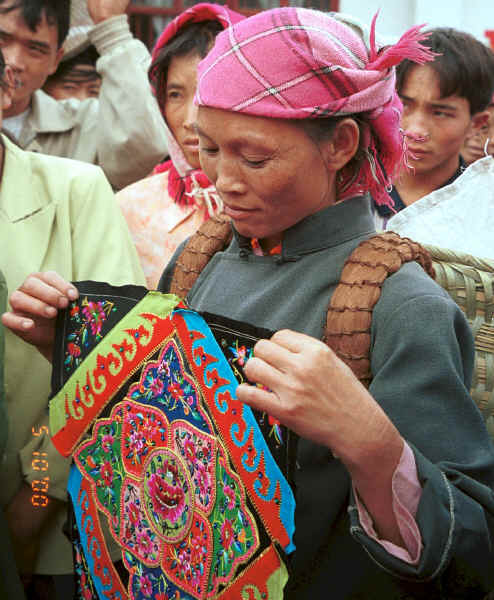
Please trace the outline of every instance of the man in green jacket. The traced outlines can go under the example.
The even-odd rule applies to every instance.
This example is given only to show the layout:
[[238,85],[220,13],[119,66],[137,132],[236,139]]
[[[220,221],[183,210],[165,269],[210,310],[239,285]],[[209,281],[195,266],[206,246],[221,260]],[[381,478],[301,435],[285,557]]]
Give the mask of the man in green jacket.
[[[57,271],[69,280],[104,280],[119,285],[126,283],[144,284],[145,280],[124,220],[114,199],[113,192],[99,167],[80,162],[21,150],[4,136],[0,136],[0,161],[4,163],[0,181],[0,268],[4,273],[8,290],[12,293],[32,271]],[[72,549],[62,530],[66,518],[65,501],[69,461],[62,459],[50,442],[47,411],[51,366],[36,350],[6,330],[5,372],[8,437],[0,472],[0,505],[6,512],[19,569],[27,582],[43,581],[49,586],[64,579],[51,577],[57,574],[71,580],[72,562]],[[0,92],[0,106],[7,108],[10,104],[10,90],[3,77]],[[62,591],[57,595],[49,594],[47,598],[67,598],[66,592]],[[0,73],[2,77],[5,65],[0,52]]]

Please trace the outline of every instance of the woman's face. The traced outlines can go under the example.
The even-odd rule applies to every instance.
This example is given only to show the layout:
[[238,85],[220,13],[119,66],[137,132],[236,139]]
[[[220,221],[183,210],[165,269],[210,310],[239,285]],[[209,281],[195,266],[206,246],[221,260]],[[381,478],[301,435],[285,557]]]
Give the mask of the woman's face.
[[197,119],[197,131],[199,136],[201,167],[215,186],[225,205],[225,213],[230,216],[238,232],[244,236],[280,240],[282,232],[307,216],[333,203],[335,198],[334,181],[335,173],[327,168],[321,149],[302,129],[288,121],[240,114],[212,108],[199,107]]
[[196,52],[182,56],[175,56],[171,59],[167,75],[164,112],[166,121],[173,135],[183,152],[188,163],[194,168],[200,168],[198,138],[194,126],[197,114],[197,108],[193,102],[197,84],[197,66],[201,59]]

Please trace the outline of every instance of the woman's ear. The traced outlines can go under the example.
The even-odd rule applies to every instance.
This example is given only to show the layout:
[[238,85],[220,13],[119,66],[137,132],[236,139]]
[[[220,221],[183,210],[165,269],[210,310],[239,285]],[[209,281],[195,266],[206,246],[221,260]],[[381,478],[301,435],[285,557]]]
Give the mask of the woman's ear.
[[359,127],[355,120],[351,118],[345,118],[337,122],[332,133],[331,139],[322,142],[321,149],[328,167],[335,171],[342,169],[355,155],[359,147],[360,133]]

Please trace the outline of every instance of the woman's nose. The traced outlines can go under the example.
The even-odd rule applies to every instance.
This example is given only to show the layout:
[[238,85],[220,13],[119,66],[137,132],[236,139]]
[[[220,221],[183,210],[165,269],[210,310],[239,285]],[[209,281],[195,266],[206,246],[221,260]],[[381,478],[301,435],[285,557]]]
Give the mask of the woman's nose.
[[185,127],[190,129],[193,128],[196,122],[197,118],[198,107],[194,103],[192,98],[187,103],[185,114],[184,125]]
[[216,163],[215,173],[216,177],[215,186],[219,193],[229,194],[236,193],[242,193],[245,191],[245,187],[240,178],[233,160],[226,158],[219,158]]

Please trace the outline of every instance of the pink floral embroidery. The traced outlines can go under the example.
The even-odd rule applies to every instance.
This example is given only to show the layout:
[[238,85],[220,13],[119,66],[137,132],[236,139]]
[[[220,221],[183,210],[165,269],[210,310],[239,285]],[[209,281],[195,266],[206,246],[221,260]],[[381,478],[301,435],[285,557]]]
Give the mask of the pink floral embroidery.
[[103,451],[107,453],[111,451],[113,442],[114,442],[114,437],[110,434],[106,434],[102,436],[102,441],[101,443]]
[[147,597],[151,597],[153,590],[151,581],[148,575],[142,575],[140,578],[140,589],[144,596]]
[[236,496],[234,489],[228,485],[223,486],[223,492],[228,499],[227,507],[229,510],[233,510],[235,508],[235,504]]
[[90,327],[91,333],[98,338],[101,334],[102,326],[107,317],[105,306],[106,302],[100,301],[96,302],[88,301],[85,305],[83,304],[82,312]]
[[184,510],[185,506],[185,495],[179,480],[176,466],[165,460],[163,467],[150,476],[148,483],[148,488],[155,512],[164,519],[174,523],[178,521]]
[[142,556],[146,557],[153,551],[153,547],[152,542],[147,532],[143,531],[137,535],[137,543],[139,552]]
[[164,384],[162,380],[160,379],[154,379],[150,387],[151,390],[155,396],[157,396],[161,395],[164,389]]
[[85,297],[82,301],[80,307],[77,303],[73,303],[70,309],[70,323],[72,331],[67,335],[67,344],[64,362],[65,368],[69,371],[74,368],[79,366],[82,360],[82,349],[90,347],[90,334],[94,337],[97,343],[102,337],[102,331],[104,323],[108,320],[110,313],[115,310],[114,303],[107,301],[100,301],[94,302]]

